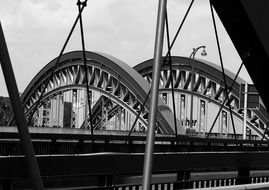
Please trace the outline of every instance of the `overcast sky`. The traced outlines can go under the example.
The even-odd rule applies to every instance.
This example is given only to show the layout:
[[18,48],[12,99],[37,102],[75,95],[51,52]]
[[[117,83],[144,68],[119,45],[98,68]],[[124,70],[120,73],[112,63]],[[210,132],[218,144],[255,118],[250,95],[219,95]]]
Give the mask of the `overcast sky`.
[[[23,92],[26,87],[31,80],[37,73],[41,69],[50,61],[58,56],[78,12],[76,4],[76,0],[18,0],[14,1],[0,0],[0,18],[5,35],[18,86],[20,92]],[[86,46],[86,50],[102,52],[109,54],[123,61],[132,66],[153,57],[154,40],[155,34],[158,0],[88,0],[88,5],[83,12],[84,30]],[[214,32],[208,0],[196,0],[185,23],[172,51],[172,55],[183,56],[189,57],[192,49],[201,45],[205,45],[208,55],[205,57],[200,57],[197,52],[196,58],[201,58],[220,65]],[[241,61],[230,39],[218,18],[217,22],[219,33],[219,37],[223,55],[224,67],[232,71],[236,72],[240,65]],[[173,37],[182,20],[191,0],[168,0],[168,12],[171,38]],[[81,43],[79,29],[78,24],[65,52],[76,50],[81,50]],[[0,72],[0,96],[7,96],[7,93],[2,72]],[[240,76],[249,82],[252,82],[244,69]],[[163,52],[166,53],[166,47]]]

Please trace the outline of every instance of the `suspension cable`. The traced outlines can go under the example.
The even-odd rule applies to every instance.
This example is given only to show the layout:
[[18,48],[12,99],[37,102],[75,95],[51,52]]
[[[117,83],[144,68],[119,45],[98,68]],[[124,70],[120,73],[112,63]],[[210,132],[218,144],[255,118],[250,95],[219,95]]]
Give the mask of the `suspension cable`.
[[[178,36],[180,31],[181,31],[182,27],[185,22],[186,19],[193,4],[194,0],[192,0],[192,1],[189,6],[180,25],[175,35],[171,44],[168,49],[168,53],[167,51],[165,58],[164,57],[163,62],[166,62],[167,57],[168,59],[169,53],[171,50]],[[148,100],[146,99],[145,98],[143,105],[144,105],[146,104],[144,103]],[[129,136],[131,135],[132,131],[130,131],[128,135]],[[150,90],[147,95],[148,97],[150,94]],[[139,116],[137,114],[136,120],[137,120]],[[142,106],[141,110],[142,109],[143,109],[144,106]]]
[[[214,121],[211,127],[207,136],[208,139],[209,137],[211,132],[214,126],[221,111],[224,106],[225,102],[226,102],[227,98],[232,90],[233,86],[234,85],[237,78],[242,68],[243,64],[243,62],[242,62],[237,72],[235,77],[234,78],[232,83],[230,87],[226,97],[225,98],[225,99],[222,104],[220,108],[219,109],[217,116],[216,116]],[[236,137],[235,138],[236,140]]]
[[183,24],[184,24],[187,17],[192,6],[194,2],[194,0],[192,0],[186,12],[180,25],[172,41],[171,45],[168,49],[168,52],[167,52],[164,60],[166,61],[167,58],[169,53],[173,46],[178,36],[180,31],[181,31]]
[[167,8],[166,10],[165,19],[167,39],[168,53],[169,59],[168,63],[169,62],[170,71],[170,75],[169,77],[171,82],[172,96],[173,106],[174,120],[175,130],[175,134],[176,138],[178,136],[177,127],[176,111],[175,106],[174,88],[173,79],[172,61],[171,56],[171,49],[169,48],[170,46],[169,28],[168,17],[167,12]]
[[[225,73],[224,69],[222,56],[220,46],[219,40],[218,33],[215,20],[213,9],[213,5],[212,5],[210,0],[209,1],[211,12],[213,22],[214,30],[216,38],[218,50],[220,60],[222,71],[223,77],[225,88],[225,93],[227,97],[228,102],[230,102],[230,99],[228,93],[228,89]],[[233,130],[235,137],[236,140],[236,134],[232,111],[231,106],[232,105],[228,104],[230,114],[232,122]]]
[[45,84],[39,97],[39,98],[35,104],[34,108],[33,109],[30,113],[30,115],[28,121],[28,126],[30,125],[34,114],[36,112],[37,108],[40,103],[42,98],[49,83],[49,82],[53,77],[55,71],[58,66],[60,60],[67,45],[73,32],[78,21],[82,12],[85,7],[85,5],[83,4],[79,12],[78,16],[77,16],[73,25],[63,46],[57,59],[52,69],[48,78],[46,79]]
[[[89,85],[88,74],[87,62],[85,48],[84,33],[83,29],[82,14],[79,14],[80,26],[81,35],[81,39],[83,54],[84,70],[85,70],[86,86],[87,98],[89,115],[91,128],[92,142],[94,144],[94,136],[93,127],[94,129],[92,118],[91,104],[90,95]],[[83,2],[82,2],[79,0],[78,0],[77,4],[79,13],[81,10],[81,5],[85,7],[87,6],[87,0],[86,0]],[[87,124],[87,118],[84,119],[86,119],[85,121]],[[85,108],[86,110],[86,107]]]

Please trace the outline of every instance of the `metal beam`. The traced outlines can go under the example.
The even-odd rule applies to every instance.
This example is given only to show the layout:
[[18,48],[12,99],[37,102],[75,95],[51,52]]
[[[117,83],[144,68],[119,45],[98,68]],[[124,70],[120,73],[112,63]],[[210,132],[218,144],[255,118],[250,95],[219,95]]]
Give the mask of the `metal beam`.
[[[75,129],[63,128],[42,128],[30,127],[29,130],[32,139],[41,140],[39,139],[48,140],[55,139],[77,140],[81,139],[82,140],[89,140],[89,132],[86,130]],[[231,146],[235,144],[250,144],[254,146],[261,144],[268,145],[269,141],[252,140],[248,140],[242,141],[244,140],[226,139],[214,139],[216,138],[209,139],[198,137],[192,137],[184,135],[178,135],[178,139],[173,135],[157,134],[154,141],[180,142],[184,142],[203,143],[207,144],[210,143],[216,143],[222,146],[225,144],[228,146],[231,144]],[[94,133],[96,133],[94,140],[106,140],[110,141],[117,140],[126,141],[124,140],[137,141],[145,141],[146,137],[146,133],[135,133],[128,137],[128,131],[105,131],[95,130]],[[18,132],[17,127],[8,126],[10,127],[0,127],[0,139],[18,139]]]
[[5,80],[11,103],[19,134],[19,136],[25,155],[23,159],[26,163],[28,172],[32,179],[32,183],[35,190],[40,190],[44,189],[43,184],[35,154],[28,129],[28,128],[22,105],[13,70],[10,59],[1,23],[0,24],[0,62],[2,67],[3,73]]
[[153,77],[151,89],[150,105],[149,114],[149,122],[147,132],[147,141],[146,146],[144,163],[143,176],[142,188],[145,190],[149,190],[150,189],[153,157],[154,147],[155,131],[157,118],[156,117],[159,95],[158,97],[159,85],[159,81],[161,68],[162,58],[163,43],[164,29],[165,20],[166,6],[167,0],[159,0],[158,14],[157,19],[157,23],[155,39],[154,56]]
[[[48,177],[80,175],[97,175],[109,173],[110,174],[127,174],[142,173],[144,154],[142,153],[100,153],[98,154],[74,155],[40,156],[36,156],[38,161],[43,175]],[[263,170],[269,168],[269,152],[234,152],[230,153],[226,152],[190,152],[188,153],[171,153],[167,154],[159,153],[154,153],[154,162],[152,168],[152,173],[172,173],[180,170],[205,171],[209,169],[214,170],[237,170],[240,168],[249,168],[250,170],[254,170],[258,169]],[[25,165],[22,164],[24,158],[21,156],[14,157],[10,156],[0,157],[0,178],[10,178],[25,177]],[[88,164],[90,163],[96,163],[94,164]]]
[[266,79],[268,75],[267,65],[269,61],[269,27],[267,23],[267,19],[269,15],[268,8],[269,10],[269,4],[267,0],[254,1],[252,0],[235,0],[231,2],[226,1],[210,0],[215,9],[231,39],[234,45],[242,60],[244,60],[244,64],[262,99],[268,111],[269,109],[269,91],[264,87]]

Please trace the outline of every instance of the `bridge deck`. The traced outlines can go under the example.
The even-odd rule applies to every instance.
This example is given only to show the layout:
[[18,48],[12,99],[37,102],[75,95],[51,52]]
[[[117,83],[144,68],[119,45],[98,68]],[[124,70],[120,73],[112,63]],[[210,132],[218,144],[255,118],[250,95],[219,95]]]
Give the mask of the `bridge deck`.
[[[58,187],[64,180],[69,186],[85,185],[89,187],[98,187],[133,186],[141,184],[141,179],[143,164],[144,154],[140,153],[93,153],[95,154],[72,155],[57,155],[37,156],[38,161],[41,173],[44,178],[45,187]],[[157,153],[154,154],[153,170],[155,177],[166,176],[162,182],[164,184],[173,183],[173,185],[182,185],[183,181],[180,178],[182,172],[196,172],[229,171],[237,171],[237,184],[243,183],[242,179],[247,180],[251,179],[248,171],[260,169],[268,169],[269,165],[268,161],[269,157],[269,152],[235,152],[231,153],[223,152],[197,152],[193,153],[165,153],[167,154]],[[0,179],[5,180],[9,179],[18,185],[27,185],[25,164],[23,164],[24,156],[2,156],[0,159]],[[176,174],[177,177],[172,180],[167,174]],[[219,179],[219,176],[215,176],[215,179]],[[188,184],[191,180],[189,175]]]
[[[83,189],[112,187],[115,189],[120,189],[127,186],[139,189],[141,185],[145,143],[146,139],[146,134],[140,133],[134,133],[128,138],[128,132],[120,131],[94,131],[94,136],[90,135],[90,131],[79,129],[57,128],[34,128],[30,127],[29,129],[37,157],[41,172],[46,188],[63,188],[68,187],[79,189]],[[208,184],[203,187],[209,187],[209,183],[213,182],[219,186],[230,183],[230,185],[248,183],[252,180],[261,176],[268,177],[269,162],[268,141],[239,140],[229,139],[208,139],[192,136],[177,136],[156,134],[155,151],[153,169],[153,184],[155,184],[155,188],[163,189],[184,188],[192,187],[196,183]],[[27,178],[25,166],[23,162],[23,156],[17,156],[23,154],[20,144],[16,127],[1,127],[0,142],[0,186],[16,188],[30,188],[30,182]],[[92,141],[92,136],[94,139],[94,147]],[[180,178],[185,175],[184,179]]]

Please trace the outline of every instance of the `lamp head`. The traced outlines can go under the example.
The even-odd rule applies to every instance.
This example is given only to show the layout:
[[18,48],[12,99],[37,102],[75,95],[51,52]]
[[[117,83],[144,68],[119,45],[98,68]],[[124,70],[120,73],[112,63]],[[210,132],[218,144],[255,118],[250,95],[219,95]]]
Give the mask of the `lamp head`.
[[206,56],[207,54],[206,49],[205,51],[205,46],[201,54],[202,56]]

